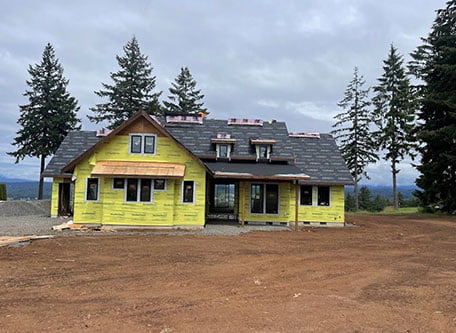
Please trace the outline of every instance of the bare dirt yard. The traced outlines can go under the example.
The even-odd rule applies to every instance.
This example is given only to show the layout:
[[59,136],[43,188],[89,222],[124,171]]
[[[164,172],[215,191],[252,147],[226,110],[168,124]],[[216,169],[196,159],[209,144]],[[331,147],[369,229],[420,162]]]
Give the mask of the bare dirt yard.
[[35,242],[28,246],[15,248],[0,247],[0,332],[46,331],[105,331],[202,332],[304,332],[456,332],[456,220],[385,216],[349,216],[349,220],[360,227],[337,229],[304,229],[298,232],[255,232],[234,236],[185,235],[179,236],[155,234],[72,237],[59,237]]

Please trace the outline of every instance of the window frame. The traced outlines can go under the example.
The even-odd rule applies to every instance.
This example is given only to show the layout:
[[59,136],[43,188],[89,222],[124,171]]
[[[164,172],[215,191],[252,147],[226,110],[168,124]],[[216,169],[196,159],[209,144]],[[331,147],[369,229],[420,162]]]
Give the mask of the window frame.
[[[280,184],[278,183],[250,183],[249,198],[249,213],[252,215],[262,215],[275,216],[279,216],[280,214],[280,199],[281,201],[280,192]],[[277,213],[266,213],[266,197],[267,199],[266,190],[266,185],[276,185],[277,187]],[[261,185],[263,189],[263,205],[262,209],[263,213],[253,213],[252,210],[252,186],[255,185]]]
[[[85,191],[84,196],[85,202],[99,202],[100,198],[100,178],[98,177],[87,177],[85,181]],[[89,179],[96,179],[97,181],[97,198],[96,200],[92,200],[88,199],[87,198],[88,191]]]
[[[125,183],[125,178],[115,177],[116,178],[112,178],[112,180],[111,189],[115,191],[125,190],[125,186],[126,182]],[[116,188],[114,187],[115,181],[116,179],[120,179],[123,180],[123,187],[121,188]]]
[[[256,159],[257,161],[262,160],[269,160],[271,157],[272,149],[272,145],[270,144],[256,144],[255,147],[256,155]],[[266,153],[267,157],[264,157],[260,156],[261,150],[262,147],[266,148]]]
[[[153,179],[150,179],[151,183],[150,190],[150,201],[141,201],[141,192],[142,180],[146,178],[125,178],[125,184],[124,199],[124,203],[131,204],[151,204],[154,202],[153,189]],[[136,197],[136,201],[131,201],[127,200],[128,186],[128,180],[130,180],[133,179],[137,180]]]
[[[310,185],[305,185],[301,184],[300,186],[299,195],[299,205],[301,206],[308,207],[315,206],[314,195],[314,186]],[[310,187],[311,193],[311,204],[302,204],[302,187],[306,186],[304,187]]]
[[[167,191],[167,180],[165,179],[153,179],[153,184],[152,188],[154,192],[163,192]],[[158,180],[163,180],[164,182],[164,188],[162,189],[156,189],[155,186],[155,182]]]
[[[130,133],[129,136],[129,149],[128,151],[129,155],[151,156],[155,156],[156,155],[157,147],[157,136],[156,134],[146,133]],[[139,152],[132,152],[132,138],[134,137],[141,137],[141,151]],[[146,137],[152,137],[154,138],[153,153],[149,153],[145,152]]]
[[[192,180],[183,180],[181,184],[181,204],[195,204],[196,202],[196,181]],[[193,186],[192,190],[193,190],[192,202],[186,202],[185,203],[184,198],[185,182],[192,182]]]
[[[317,207],[331,207],[332,202],[331,197],[332,191],[331,189],[332,187],[328,185],[319,185],[315,187],[317,187],[316,204]],[[328,189],[328,205],[320,205],[319,202],[319,197],[320,187],[327,187]]]
[[[221,158],[222,159],[229,159],[231,158],[231,154],[232,146],[230,143],[217,143],[216,146],[216,155],[217,159]],[[220,153],[220,147],[222,146],[226,146],[227,155],[225,156],[221,156]]]

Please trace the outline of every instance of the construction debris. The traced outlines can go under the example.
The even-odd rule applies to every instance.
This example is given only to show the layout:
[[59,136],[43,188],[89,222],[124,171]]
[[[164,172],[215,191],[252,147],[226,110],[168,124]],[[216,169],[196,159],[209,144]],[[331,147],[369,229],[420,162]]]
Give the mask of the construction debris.
[[56,231],[71,230],[84,232],[103,231],[116,231],[115,228],[107,226],[96,225],[92,225],[88,226],[81,224],[73,224],[73,221],[70,220],[70,221],[62,223],[63,224],[57,225],[52,227],[52,230]]
[[24,242],[28,242],[36,240],[53,238],[55,236],[49,235],[44,235],[40,236],[34,235],[29,236],[18,237],[12,236],[0,236],[0,247],[16,244]]

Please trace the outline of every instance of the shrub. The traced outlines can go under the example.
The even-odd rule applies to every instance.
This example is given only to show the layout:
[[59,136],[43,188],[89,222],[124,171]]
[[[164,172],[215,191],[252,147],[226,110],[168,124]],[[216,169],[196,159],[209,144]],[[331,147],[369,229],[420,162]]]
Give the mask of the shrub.
[[6,184],[0,184],[0,201],[5,200],[7,200],[7,191]]

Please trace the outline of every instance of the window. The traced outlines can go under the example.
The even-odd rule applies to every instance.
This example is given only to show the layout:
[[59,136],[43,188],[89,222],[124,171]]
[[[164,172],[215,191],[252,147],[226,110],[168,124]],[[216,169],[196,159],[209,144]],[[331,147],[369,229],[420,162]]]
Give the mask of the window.
[[214,208],[229,209],[233,209],[234,207],[235,189],[235,185],[233,184],[215,184],[214,187]]
[[262,214],[279,214],[279,186],[276,184],[251,184],[251,213]]
[[257,160],[262,159],[268,159],[270,158],[271,150],[271,145],[267,145],[261,144],[263,145],[256,145]]
[[311,206],[313,203],[313,197],[312,186],[301,185],[300,188],[300,205],[306,205]]
[[154,154],[155,152],[155,136],[145,136],[144,139],[144,153],[149,154]]
[[194,201],[194,181],[185,181],[183,182],[182,199],[183,203],[193,203]]
[[142,136],[138,135],[132,135],[131,138],[131,153],[141,153],[142,140]]
[[125,180],[122,178],[113,178],[112,189],[116,190],[121,189],[123,190],[124,188]]
[[225,144],[220,144],[219,146],[218,153],[218,157],[223,158],[227,158],[228,156],[228,146]]
[[130,136],[130,153],[135,154],[155,154],[156,139],[155,135],[133,134],[132,134]]
[[330,187],[328,186],[318,186],[318,206],[330,206]]
[[154,182],[154,190],[161,191],[167,190],[166,189],[166,183],[165,179],[155,179]]
[[86,200],[89,201],[98,201],[99,191],[99,179],[97,178],[87,178],[86,189]]
[[126,200],[128,202],[151,202],[152,197],[151,190],[151,185],[152,179],[127,179]]

